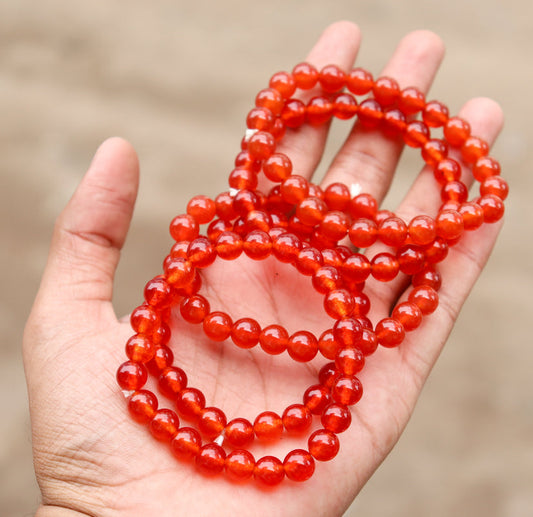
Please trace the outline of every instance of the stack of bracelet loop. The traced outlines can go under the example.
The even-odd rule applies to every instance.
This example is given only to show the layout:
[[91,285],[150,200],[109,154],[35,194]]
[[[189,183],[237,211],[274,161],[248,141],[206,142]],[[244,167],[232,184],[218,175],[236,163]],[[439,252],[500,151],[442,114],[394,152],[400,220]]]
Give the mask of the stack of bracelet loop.
[[[213,475],[224,472],[233,481],[254,478],[265,485],[276,485],[286,478],[299,482],[311,478],[317,461],[329,461],[339,452],[339,435],[351,425],[351,407],[362,398],[362,385],[357,375],[377,346],[396,347],[437,308],[441,277],[436,268],[465,232],[502,219],[508,187],[500,175],[500,164],[489,155],[489,144],[472,134],[468,121],[449,115],[448,108],[439,101],[426,101],[424,94],[412,86],[403,89],[390,77],[373,78],[370,73],[358,67],[347,74],[334,64],[319,71],[307,63],[300,63],[291,72],[274,73],[267,88],[259,92],[246,120],[247,128],[229,180],[229,190],[212,199],[201,195],[191,198],[184,213],[173,218],[169,231],[175,242],[163,263],[163,273],[146,283],[143,304],[132,311],[130,323],[135,333],[126,343],[127,361],[118,368],[117,381],[128,397],[128,410],[135,421],[147,425],[155,439],[168,443],[176,458],[195,463],[201,472]],[[387,210],[379,210],[377,201],[367,193],[352,195],[351,186],[336,182],[323,189],[294,172],[289,156],[275,151],[287,129],[296,129],[305,124],[318,127],[334,118],[346,120],[356,117],[361,128],[378,131],[421,151],[422,160],[432,169],[443,202],[435,218],[421,213],[408,222]],[[236,416],[229,422],[223,410],[209,405],[201,391],[189,386],[186,373],[176,365],[169,345],[171,309],[177,305],[184,321],[201,326],[208,339],[219,342],[230,339],[236,346],[247,350],[259,345],[266,354],[287,354],[297,362],[308,362],[320,354],[329,360],[319,371],[317,382],[305,391],[300,403],[289,405],[280,415],[268,410],[258,414],[253,422]],[[330,328],[318,336],[303,330],[291,334],[275,321],[264,327],[248,316],[234,321],[229,314],[212,309],[209,301],[201,294],[202,272],[217,260],[233,260],[243,254],[257,262],[271,257],[295,267],[296,271],[309,277],[315,290],[323,295],[324,310],[332,321]],[[400,273],[407,276],[412,284],[406,301],[397,304],[389,316],[374,324],[367,316],[372,302],[365,293],[365,281],[370,278],[389,283]],[[306,433],[317,416],[323,426],[308,437],[308,449],[291,450],[283,460],[269,455],[256,460],[247,447],[255,440],[274,440],[286,433]],[[174,409],[159,409],[157,395],[143,388],[150,373],[156,378],[159,391],[174,404]],[[479,196],[469,201],[467,185],[462,181],[462,168],[467,166],[479,184]],[[258,175],[263,174],[274,185],[267,193],[258,190]],[[299,90],[319,92],[305,103],[293,95]],[[379,241],[386,250],[371,256],[363,252]],[[430,135],[433,129],[440,130],[440,139]],[[353,247],[339,244],[348,238]]]

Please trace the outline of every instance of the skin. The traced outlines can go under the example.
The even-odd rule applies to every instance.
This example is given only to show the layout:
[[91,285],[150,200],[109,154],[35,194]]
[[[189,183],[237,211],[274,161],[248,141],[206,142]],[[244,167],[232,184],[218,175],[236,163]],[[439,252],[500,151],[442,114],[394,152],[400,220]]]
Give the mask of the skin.
[[[366,394],[352,409],[353,425],[340,436],[341,452],[332,462],[318,463],[314,476],[304,484],[287,482],[273,489],[262,489],[254,483],[230,484],[222,477],[207,480],[192,467],[176,460],[166,446],[153,440],[146,429],[132,421],[115,380],[116,367],[125,360],[123,345],[131,333],[127,318],[117,319],[111,303],[114,275],[132,215],[138,186],[138,162],[134,149],[123,139],[111,138],[101,145],[79,187],[57,220],[45,273],[25,331],[23,347],[31,414],[35,471],[43,497],[37,516],[118,515],[263,515],[272,508],[282,516],[341,515],[394,446],[408,421],[426,379],[448,337],[462,305],[488,259],[502,223],[487,225],[464,236],[439,267],[443,280],[438,309],[396,349],[379,349],[368,359],[360,377]],[[202,388],[209,404],[223,408],[229,419],[240,416],[252,419],[265,408],[280,412],[289,404],[299,402],[306,387],[317,382],[316,373],[325,360],[304,365],[294,363],[286,354],[272,358],[259,349],[245,351],[228,344],[210,344],[199,329],[175,317],[172,326],[176,363],[188,373],[190,385]],[[291,332],[304,328],[318,333],[332,325],[308,279],[273,259],[256,263],[246,259],[232,263],[218,261],[205,272],[204,289],[213,309],[227,311],[235,318],[253,316],[262,324],[281,323]],[[375,132],[362,131],[356,124],[326,173],[322,187],[336,181],[357,183],[381,202],[392,180],[403,147]],[[413,85],[427,92],[445,52],[441,40],[433,33],[417,30],[401,40],[381,75],[395,76],[401,87]],[[360,31],[353,23],[339,22],[326,29],[306,59],[319,68],[333,62],[346,69],[353,66],[360,43]],[[305,127],[288,134],[278,149],[291,157],[296,172],[311,179],[323,151],[329,129]],[[420,213],[435,213],[441,202],[431,171],[423,169],[395,212],[407,220]],[[489,99],[479,98],[467,102],[458,114],[470,122],[473,133],[492,143],[502,128],[503,118],[499,106]],[[403,278],[386,284],[368,283],[367,293],[372,301],[371,320],[376,321],[389,314],[396,301],[405,299],[409,290]],[[253,454],[278,454],[282,457],[290,448],[306,446],[303,438],[291,438]],[[378,246],[368,251],[370,257],[381,250]]]

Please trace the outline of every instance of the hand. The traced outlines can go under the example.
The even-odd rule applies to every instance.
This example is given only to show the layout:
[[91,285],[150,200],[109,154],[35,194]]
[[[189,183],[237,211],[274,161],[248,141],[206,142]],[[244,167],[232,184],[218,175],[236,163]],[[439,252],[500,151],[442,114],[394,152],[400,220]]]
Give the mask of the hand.
[[[115,381],[116,368],[124,361],[124,343],[132,333],[126,318],[118,321],[111,304],[113,277],[130,222],[138,185],[138,164],[134,150],[123,139],[109,139],[99,148],[85,177],[57,221],[46,270],[24,335],[24,357],[30,401],[35,469],[43,499],[38,515],[160,516],[187,515],[264,515],[274,508],[276,515],[341,515],[397,441],[412,412],[423,385],[444,344],[463,303],[486,262],[501,224],[487,225],[465,236],[439,268],[443,278],[438,309],[396,349],[378,349],[368,360],[360,376],[366,394],[352,409],[353,425],[340,436],[341,452],[332,462],[318,464],[314,476],[304,484],[285,483],[266,493],[253,483],[234,485],[221,478],[205,479],[189,465],[178,462],[165,446],[153,440],[145,428],[134,423],[128,416],[124,398]],[[178,363],[188,373],[190,385],[202,388],[209,403],[223,408],[229,419],[240,416],[251,419],[262,410],[282,411],[287,404],[299,402],[306,387],[316,382],[316,365],[298,365],[285,356],[272,357],[259,350],[243,351],[231,345],[211,344],[196,327],[174,318],[172,346]],[[292,267],[271,261],[259,262],[244,260],[238,264],[218,261],[205,272],[204,286],[213,308],[226,311],[234,317],[254,316],[261,324],[281,323],[291,332],[305,328],[318,333],[332,325],[308,279],[296,274]],[[358,183],[381,202],[390,184],[403,146],[355,126],[325,175],[324,185],[334,182]],[[413,85],[425,92],[429,89],[444,53],[442,42],[432,33],[421,31],[405,36],[381,74],[395,77],[402,87]],[[353,65],[361,39],[357,27],[345,21],[328,27],[306,59],[319,68],[332,62],[347,70]],[[290,155],[297,173],[311,177],[322,155],[328,128],[304,128],[286,135],[280,150]],[[407,220],[417,214],[434,212],[441,202],[430,170],[422,170],[396,212]],[[471,123],[473,133],[492,143],[502,127],[502,113],[494,102],[482,98],[469,101],[459,114]],[[374,322],[388,314],[395,301],[405,295],[401,281],[367,287],[373,306],[370,315]],[[290,439],[275,446],[273,452],[286,450]],[[281,281],[267,281],[277,274]],[[219,273],[233,271],[230,276]]]

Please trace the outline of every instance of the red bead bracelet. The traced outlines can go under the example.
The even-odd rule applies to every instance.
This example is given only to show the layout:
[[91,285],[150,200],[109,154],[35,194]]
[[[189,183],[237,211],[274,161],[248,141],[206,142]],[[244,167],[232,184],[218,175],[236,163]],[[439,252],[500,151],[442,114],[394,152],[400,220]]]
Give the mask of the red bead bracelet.
[[[347,74],[334,64],[319,70],[304,62],[289,72],[274,73],[267,88],[260,91],[246,119],[247,129],[229,179],[230,190],[213,199],[197,195],[188,202],[186,213],[173,218],[169,231],[175,242],[163,263],[163,273],[146,283],[143,304],[132,311],[130,322],[135,333],[126,344],[127,361],[119,367],[116,380],[128,398],[128,408],[133,420],[146,425],[157,440],[168,443],[177,459],[194,462],[201,472],[212,475],[224,472],[233,481],[254,478],[265,485],[276,485],[286,478],[302,482],[312,477],[316,461],[332,460],[340,449],[337,435],[348,429],[352,420],[350,407],[359,401],[364,391],[357,375],[364,367],[366,358],[379,346],[396,347],[437,308],[441,277],[436,267],[465,233],[502,219],[508,187],[500,175],[500,164],[489,155],[489,144],[472,134],[468,121],[449,115],[448,108],[439,101],[426,101],[424,94],[414,87],[401,88],[390,76],[374,79],[370,73],[358,67]],[[296,129],[306,123],[316,127],[335,118],[346,120],[355,117],[366,130],[375,130],[420,150],[423,161],[432,169],[443,203],[436,217],[420,214],[408,222],[387,210],[380,210],[374,197],[364,193],[352,194],[350,186],[334,182],[324,190],[293,172],[290,157],[275,150],[287,129]],[[286,353],[297,362],[308,362],[320,354],[329,361],[319,371],[317,382],[305,391],[300,402],[291,404],[279,415],[271,411],[260,412],[253,422],[237,416],[229,420],[221,409],[209,406],[201,391],[188,385],[187,375],[175,362],[168,344],[171,334],[169,323],[172,309],[190,324],[201,326],[207,338],[215,342],[232,341],[238,348],[249,349],[258,346],[269,355]],[[323,295],[324,312],[332,319],[331,327],[318,335],[302,330],[291,334],[275,321],[263,327],[249,316],[234,321],[228,313],[211,309],[211,302],[201,293],[202,271],[218,260],[234,260],[243,254],[257,262],[272,257],[310,278],[313,288]],[[412,285],[407,301],[396,304],[390,316],[374,324],[367,317],[371,302],[363,290],[368,277],[387,283],[401,274],[409,277]],[[247,448],[254,440],[273,441],[285,433],[308,433],[316,416],[323,426],[308,437],[308,450],[298,449],[288,452],[283,461],[271,455],[256,460]],[[480,185],[480,195],[469,202],[458,155]],[[160,408],[156,394],[143,388],[150,374],[156,378],[160,394],[174,405],[174,409]],[[305,103],[293,96],[297,90],[321,89],[321,93]],[[258,190],[258,176],[262,174],[275,185],[267,192]],[[388,249],[371,256],[361,252],[379,242]],[[439,139],[430,135],[435,128],[443,133]],[[348,239],[352,246],[340,245]]]

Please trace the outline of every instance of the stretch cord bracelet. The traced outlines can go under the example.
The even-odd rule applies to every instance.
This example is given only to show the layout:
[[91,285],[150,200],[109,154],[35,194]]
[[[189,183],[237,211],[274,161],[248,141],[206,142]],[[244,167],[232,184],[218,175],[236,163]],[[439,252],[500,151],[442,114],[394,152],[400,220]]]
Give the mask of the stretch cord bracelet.
[[[301,63],[290,72],[275,73],[266,89],[260,91],[246,120],[247,130],[228,180],[230,189],[213,199],[201,195],[191,198],[185,214],[174,217],[169,230],[175,242],[163,263],[163,272],[145,284],[144,303],[132,311],[130,322],[135,333],[126,344],[127,361],[117,370],[117,380],[128,399],[128,410],[135,421],[147,425],[153,437],[168,444],[178,459],[195,463],[202,473],[214,475],[224,472],[233,480],[255,479],[265,485],[275,485],[287,478],[294,481],[309,480],[315,469],[315,461],[330,461],[340,451],[338,435],[349,428],[352,420],[350,407],[359,401],[364,391],[356,375],[364,368],[365,358],[380,346],[395,348],[437,308],[441,277],[436,267],[465,233],[502,219],[508,187],[500,175],[500,164],[489,155],[489,144],[472,134],[467,120],[449,116],[448,108],[439,101],[426,101],[422,92],[412,86],[402,90],[392,77],[374,78],[360,67],[346,73],[334,64],[318,71],[309,63]],[[378,130],[389,137],[421,150],[422,159],[433,172],[443,203],[435,218],[421,213],[408,222],[387,210],[379,210],[377,201],[370,194],[353,192],[353,185],[334,183],[323,189],[293,172],[290,157],[275,151],[287,129],[296,129],[305,124],[320,126],[335,118],[346,120],[356,117],[365,130]],[[201,326],[207,338],[218,343],[229,340],[244,350],[258,346],[269,355],[286,353],[297,362],[308,362],[320,353],[327,361],[319,371],[317,382],[304,392],[301,403],[290,404],[281,414],[265,410],[252,421],[237,416],[229,421],[221,409],[208,405],[201,391],[188,385],[187,373],[174,364],[174,355],[168,344],[171,337],[170,320],[174,306],[187,323]],[[303,329],[291,334],[275,321],[263,327],[250,316],[233,321],[228,313],[211,309],[211,302],[200,293],[203,271],[217,260],[234,260],[243,254],[256,262],[272,257],[310,278],[313,288],[324,296],[323,307],[333,324],[318,336]],[[406,301],[397,303],[389,316],[373,324],[368,317],[371,302],[364,289],[367,278],[390,282],[402,273],[412,283]],[[272,442],[286,433],[304,433],[310,429],[315,415],[323,426],[308,437],[308,450],[294,449],[282,460],[271,455],[256,460],[247,448],[255,440]],[[143,388],[150,374],[156,378],[159,391],[175,405],[175,410],[159,407],[157,395]],[[456,155],[479,183],[479,196],[469,201],[467,186],[462,181],[462,167]],[[323,91],[305,103],[292,96],[298,91],[317,87]],[[260,173],[275,185],[266,193],[258,189]],[[363,252],[379,242],[381,251],[371,256]],[[433,129],[442,130],[441,139],[430,136]],[[191,425],[181,427],[180,417]],[[348,239],[354,248],[341,244]]]

